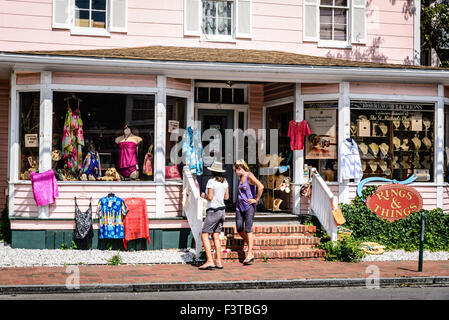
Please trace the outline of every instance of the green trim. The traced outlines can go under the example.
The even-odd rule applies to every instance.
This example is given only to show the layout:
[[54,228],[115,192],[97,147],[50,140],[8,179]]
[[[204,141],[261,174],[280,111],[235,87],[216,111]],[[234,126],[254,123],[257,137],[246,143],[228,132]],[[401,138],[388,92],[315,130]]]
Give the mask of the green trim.
[[[64,242],[68,248],[74,240],[79,249],[87,248],[104,250],[111,249],[124,251],[123,239],[98,239],[98,230],[93,230],[93,237],[91,241],[86,247],[82,247],[83,244],[77,241],[73,237],[73,230],[12,230],[12,248],[37,249],[60,249]],[[139,250],[181,249],[189,248],[193,248],[193,236],[189,228],[182,228],[178,229],[149,229],[150,239],[150,246],[146,239],[138,239],[130,241],[127,246],[128,251]]]

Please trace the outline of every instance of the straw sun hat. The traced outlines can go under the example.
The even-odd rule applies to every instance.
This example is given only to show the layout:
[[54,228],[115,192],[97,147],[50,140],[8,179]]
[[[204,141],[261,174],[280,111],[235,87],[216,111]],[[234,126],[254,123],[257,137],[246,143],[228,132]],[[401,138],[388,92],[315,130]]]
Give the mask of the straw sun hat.
[[211,171],[223,173],[227,171],[225,170],[223,170],[222,163],[220,162],[214,161],[212,165],[209,167],[207,168]]

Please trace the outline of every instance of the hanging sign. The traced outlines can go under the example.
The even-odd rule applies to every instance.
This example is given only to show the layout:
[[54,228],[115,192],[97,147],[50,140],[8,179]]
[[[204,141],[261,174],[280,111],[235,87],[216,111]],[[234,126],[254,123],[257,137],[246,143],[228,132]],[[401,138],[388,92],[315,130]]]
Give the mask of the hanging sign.
[[423,206],[423,201],[421,196],[415,188],[401,184],[389,184],[385,185],[379,186],[375,193],[366,199],[366,204],[375,214],[384,219],[390,221],[394,221],[400,219],[405,218],[410,214],[421,210]]
[[39,145],[38,134],[25,134],[25,147],[38,147]]

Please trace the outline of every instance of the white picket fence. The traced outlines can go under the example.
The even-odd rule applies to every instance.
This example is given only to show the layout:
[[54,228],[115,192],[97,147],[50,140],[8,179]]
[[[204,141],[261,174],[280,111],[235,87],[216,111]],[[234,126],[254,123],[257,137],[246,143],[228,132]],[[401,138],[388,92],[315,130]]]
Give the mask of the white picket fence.
[[332,212],[332,208],[331,201],[332,201],[336,209],[338,205],[338,201],[336,197],[334,197],[331,191],[325,182],[316,170],[315,168],[311,168],[312,180],[312,188],[310,204],[310,208],[311,214],[316,216],[325,230],[329,234],[331,241],[337,241],[337,225],[333,216]]

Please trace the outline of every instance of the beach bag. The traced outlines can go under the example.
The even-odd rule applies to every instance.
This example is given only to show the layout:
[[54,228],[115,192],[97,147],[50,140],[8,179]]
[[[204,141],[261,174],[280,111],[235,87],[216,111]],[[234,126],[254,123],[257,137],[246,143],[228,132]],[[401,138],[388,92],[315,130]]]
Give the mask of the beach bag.
[[335,208],[332,199],[330,200],[332,208],[332,213],[334,218],[337,225],[338,226],[344,224],[346,221],[343,215],[340,207],[338,205],[336,209]]
[[168,179],[181,179],[181,176],[179,171],[177,165],[172,165],[174,166],[166,166],[165,169],[165,178]]

